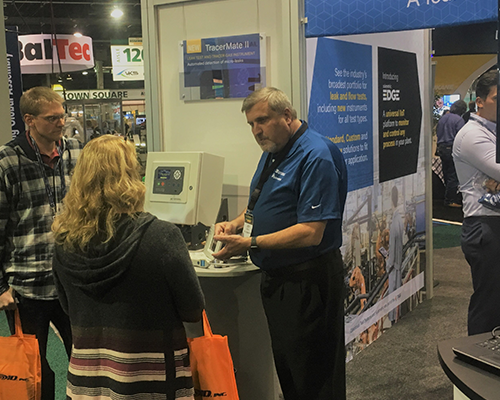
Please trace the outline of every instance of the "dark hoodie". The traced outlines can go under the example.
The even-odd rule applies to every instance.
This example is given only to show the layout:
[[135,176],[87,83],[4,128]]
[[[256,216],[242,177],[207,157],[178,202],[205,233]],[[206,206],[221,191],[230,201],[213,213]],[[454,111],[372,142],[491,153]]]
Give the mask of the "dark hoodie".
[[73,282],[74,286],[94,297],[100,297],[119,283],[123,275],[129,268],[133,257],[145,232],[155,217],[147,213],[141,213],[138,218],[133,219],[125,215],[118,221],[114,237],[109,241],[104,243],[96,238],[90,245],[87,253],[65,252],[59,245],[56,249],[57,262],[64,266],[64,272]]
[[[117,393],[135,395],[142,393],[170,393],[169,399],[180,397],[192,388],[191,377],[178,373],[189,365],[185,332],[182,321],[194,322],[200,319],[204,303],[202,292],[185,244],[179,229],[170,223],[160,220],[148,213],[141,213],[135,218],[125,215],[119,220],[113,240],[103,244],[97,240],[91,243],[86,253],[68,252],[56,245],[53,266],[55,281],[62,307],[71,319],[74,346],[68,372],[68,392],[76,394],[94,394],[105,395],[110,390]],[[134,376],[134,382],[125,382],[119,377],[123,375]],[[123,360],[117,359],[116,352],[127,354]],[[158,369],[160,365],[164,365],[165,379]],[[140,353],[141,357],[134,364],[134,356]],[[102,374],[101,380],[91,379]],[[164,354],[159,360],[158,353]],[[108,371],[112,363],[112,372]]]

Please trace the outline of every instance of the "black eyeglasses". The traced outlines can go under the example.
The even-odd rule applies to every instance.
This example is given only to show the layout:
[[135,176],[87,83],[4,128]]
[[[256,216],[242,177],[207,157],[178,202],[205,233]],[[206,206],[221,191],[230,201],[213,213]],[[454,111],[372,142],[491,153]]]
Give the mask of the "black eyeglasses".
[[63,120],[65,120],[67,115],[68,114],[59,114],[59,115],[41,116],[38,117],[42,118],[52,124],[54,124],[62,119]]

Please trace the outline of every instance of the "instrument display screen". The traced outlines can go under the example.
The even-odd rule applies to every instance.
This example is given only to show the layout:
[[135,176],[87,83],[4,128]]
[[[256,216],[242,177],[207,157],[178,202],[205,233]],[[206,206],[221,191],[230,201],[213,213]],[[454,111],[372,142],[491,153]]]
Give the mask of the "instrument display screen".
[[171,178],[171,170],[169,169],[159,169],[161,168],[157,169],[157,179],[168,180]]

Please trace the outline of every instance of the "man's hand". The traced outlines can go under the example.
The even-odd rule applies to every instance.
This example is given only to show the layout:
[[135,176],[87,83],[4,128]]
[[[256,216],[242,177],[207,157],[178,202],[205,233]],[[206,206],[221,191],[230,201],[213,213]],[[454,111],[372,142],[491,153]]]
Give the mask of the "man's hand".
[[222,234],[214,236],[214,240],[219,241],[225,244],[221,251],[213,254],[214,257],[221,260],[226,260],[233,256],[245,254],[248,249],[250,249],[251,241],[251,237],[243,237],[239,235],[229,234]]
[[232,222],[224,221],[226,222],[217,223],[215,226],[214,232],[214,236],[223,235],[232,235],[236,234],[236,230],[232,224],[230,223]]
[[483,185],[489,193],[495,194],[499,192],[500,190],[500,183],[491,178],[488,178],[484,183]]
[[13,289],[11,288],[5,292],[1,295],[0,296],[0,311],[7,310],[15,310],[17,307],[13,294]]

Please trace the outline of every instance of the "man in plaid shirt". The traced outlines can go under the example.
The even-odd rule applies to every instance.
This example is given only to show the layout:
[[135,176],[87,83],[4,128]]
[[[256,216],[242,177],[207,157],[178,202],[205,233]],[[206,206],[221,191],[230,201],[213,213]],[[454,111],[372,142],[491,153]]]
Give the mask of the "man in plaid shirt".
[[24,333],[35,334],[38,338],[42,363],[42,400],[54,400],[54,374],[46,360],[47,338],[51,321],[58,330],[69,356],[71,349],[71,333],[69,319],[60,306],[53,280],[52,268],[53,242],[51,227],[54,216],[59,210],[81,147],[77,140],[63,138],[62,132],[65,119],[63,100],[58,94],[46,87],[34,87],[23,94],[20,101],[20,109],[28,130],[0,148],[0,311],[5,309],[12,334],[14,330],[14,308],[18,307]]

